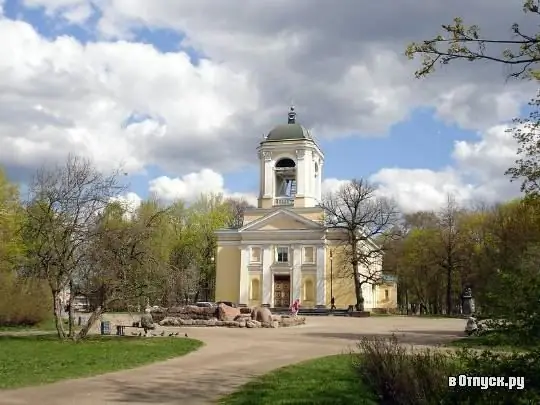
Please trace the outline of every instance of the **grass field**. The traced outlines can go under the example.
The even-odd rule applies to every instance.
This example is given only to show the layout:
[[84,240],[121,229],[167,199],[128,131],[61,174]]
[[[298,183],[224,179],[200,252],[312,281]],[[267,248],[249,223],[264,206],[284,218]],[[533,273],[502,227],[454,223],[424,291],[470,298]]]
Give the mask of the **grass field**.
[[12,388],[49,383],[64,379],[90,376],[139,366],[150,363],[184,355],[200,347],[202,342],[195,340],[183,338],[167,338],[107,337],[94,336],[84,341],[76,343],[69,341],[59,341],[55,335],[49,336],[0,336],[0,389]]
[[222,399],[220,403],[226,405],[273,405],[286,404],[290,405],[299,404],[322,405],[370,405],[377,404],[375,397],[366,387],[362,385],[352,365],[352,359],[350,355],[338,355],[316,359],[279,369],[255,379],[242,387],[236,392]]
[[482,349],[486,349],[498,351],[516,351],[530,350],[538,348],[538,344],[534,345],[521,343],[518,335],[506,335],[500,332],[487,332],[478,336],[472,336],[456,340],[449,343],[449,346],[461,348]]

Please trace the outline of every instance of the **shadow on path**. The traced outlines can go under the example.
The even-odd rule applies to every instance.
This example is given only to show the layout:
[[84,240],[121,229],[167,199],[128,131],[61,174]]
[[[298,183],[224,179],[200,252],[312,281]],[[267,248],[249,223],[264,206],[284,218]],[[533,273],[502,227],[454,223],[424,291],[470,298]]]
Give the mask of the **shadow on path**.
[[457,339],[463,337],[463,334],[435,331],[422,331],[414,332],[412,331],[402,332],[397,331],[393,333],[379,333],[375,334],[365,333],[345,333],[321,332],[305,333],[305,337],[348,340],[357,342],[364,338],[373,338],[390,337],[393,335],[397,338],[398,342],[403,344],[420,345],[437,345],[446,343]]

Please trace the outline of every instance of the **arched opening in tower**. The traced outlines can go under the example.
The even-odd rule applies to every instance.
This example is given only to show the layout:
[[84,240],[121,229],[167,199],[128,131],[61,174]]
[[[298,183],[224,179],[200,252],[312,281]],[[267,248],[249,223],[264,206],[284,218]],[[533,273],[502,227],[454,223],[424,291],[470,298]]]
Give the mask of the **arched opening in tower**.
[[276,186],[276,197],[287,197],[291,198],[295,197],[297,184],[296,180],[296,163],[292,159],[288,158],[283,158],[278,161],[275,166]]

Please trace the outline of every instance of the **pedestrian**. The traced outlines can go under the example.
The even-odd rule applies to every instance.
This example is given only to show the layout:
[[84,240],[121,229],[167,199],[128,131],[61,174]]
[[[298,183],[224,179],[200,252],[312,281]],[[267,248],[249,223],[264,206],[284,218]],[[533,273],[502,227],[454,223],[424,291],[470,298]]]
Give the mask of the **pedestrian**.
[[291,305],[290,307],[291,313],[293,316],[297,316],[299,309],[300,305],[300,301],[299,299],[295,299]]
[[333,297],[331,297],[331,310],[332,310],[336,309],[335,302],[335,298]]

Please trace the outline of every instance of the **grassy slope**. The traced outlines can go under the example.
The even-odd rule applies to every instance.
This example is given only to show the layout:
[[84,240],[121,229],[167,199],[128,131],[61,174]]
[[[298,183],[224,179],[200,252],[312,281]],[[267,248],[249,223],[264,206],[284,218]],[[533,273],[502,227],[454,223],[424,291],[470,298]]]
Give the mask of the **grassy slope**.
[[317,359],[282,368],[260,377],[245,385],[238,391],[222,399],[221,403],[227,405],[259,405],[300,404],[321,405],[325,404],[340,405],[370,405],[377,404],[372,393],[361,383],[352,366],[350,355],[336,355]]

